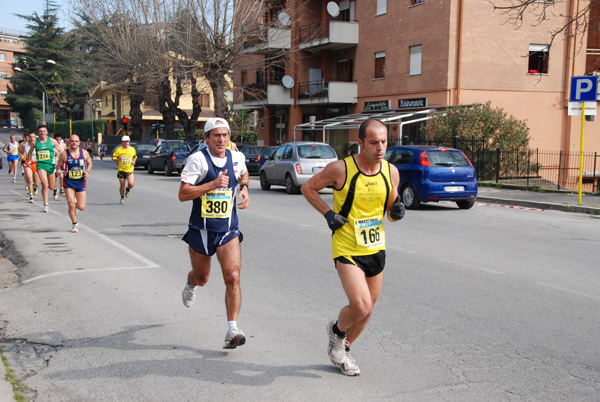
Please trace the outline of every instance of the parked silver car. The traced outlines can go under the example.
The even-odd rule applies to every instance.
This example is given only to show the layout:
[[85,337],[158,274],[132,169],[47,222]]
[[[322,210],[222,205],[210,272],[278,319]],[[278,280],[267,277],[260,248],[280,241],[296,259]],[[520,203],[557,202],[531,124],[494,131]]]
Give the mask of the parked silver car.
[[262,190],[269,190],[272,185],[276,185],[285,186],[288,194],[297,194],[303,184],[315,174],[323,170],[328,163],[338,160],[337,156],[332,147],[325,143],[313,142],[289,142],[281,145],[275,152],[272,157],[260,168],[260,182]]

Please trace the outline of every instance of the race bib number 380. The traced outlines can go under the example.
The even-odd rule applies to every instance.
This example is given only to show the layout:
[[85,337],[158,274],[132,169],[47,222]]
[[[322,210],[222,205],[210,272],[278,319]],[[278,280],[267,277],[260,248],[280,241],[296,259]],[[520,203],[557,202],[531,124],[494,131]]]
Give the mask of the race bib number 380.
[[383,221],[382,217],[371,217],[367,218],[355,220],[354,224],[355,234],[357,245],[368,249],[382,247],[385,243],[385,234],[383,228]]
[[202,208],[201,213],[203,218],[217,218],[222,219],[229,218],[231,214],[233,193],[231,189],[217,189],[207,193],[202,196]]

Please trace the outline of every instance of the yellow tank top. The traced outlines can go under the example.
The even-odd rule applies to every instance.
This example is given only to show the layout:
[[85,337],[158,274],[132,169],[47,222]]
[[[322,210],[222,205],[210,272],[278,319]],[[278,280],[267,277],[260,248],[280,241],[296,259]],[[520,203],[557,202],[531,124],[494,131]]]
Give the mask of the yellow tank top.
[[350,156],[343,159],[346,166],[346,179],[343,187],[339,190],[334,189],[333,196],[333,211],[346,217],[349,221],[332,235],[332,249],[333,259],[342,256],[357,256],[374,254],[381,250],[385,250],[385,236],[383,219],[386,211],[386,207],[392,190],[389,164],[386,160],[381,161],[380,171],[374,175],[366,175],[359,170],[354,157]]

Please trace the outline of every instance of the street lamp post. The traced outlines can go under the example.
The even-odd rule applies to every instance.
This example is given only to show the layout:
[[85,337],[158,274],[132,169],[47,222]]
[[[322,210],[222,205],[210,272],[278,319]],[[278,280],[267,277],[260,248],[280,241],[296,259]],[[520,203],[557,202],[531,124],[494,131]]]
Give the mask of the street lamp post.
[[93,106],[90,88],[88,86],[82,76],[74,70],[64,65],[58,63],[53,60],[49,59],[45,61],[50,64],[57,65],[66,69],[74,74],[81,79],[87,90],[89,99],[90,112],[90,116],[92,135],[92,141],[94,138],[94,126],[93,122],[94,118],[93,113]]
[[42,100],[43,118],[42,120],[45,125],[45,114],[47,109],[49,113],[49,107],[48,100],[49,100],[47,91],[44,85],[37,77],[30,73],[26,71],[25,71],[18,67],[14,67],[14,70],[28,75],[35,79],[42,87],[46,96],[46,104],[44,104],[44,100]]

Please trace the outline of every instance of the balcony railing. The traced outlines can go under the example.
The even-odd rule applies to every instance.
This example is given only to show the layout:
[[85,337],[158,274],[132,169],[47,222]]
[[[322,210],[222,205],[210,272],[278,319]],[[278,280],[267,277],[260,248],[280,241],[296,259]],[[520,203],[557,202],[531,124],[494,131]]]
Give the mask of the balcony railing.
[[358,21],[342,21],[330,19],[306,25],[299,28],[299,37],[300,49],[316,47],[338,50],[358,45]]
[[291,29],[259,24],[255,29],[247,33],[244,42],[244,46],[243,53],[248,54],[264,54],[279,50],[290,49],[291,45]]
[[327,81],[320,80],[311,82],[301,83],[298,86],[298,97],[299,103],[305,104],[308,103],[356,103],[357,97],[357,88],[358,84],[356,82],[336,81]]
[[279,81],[278,83],[260,84],[250,84],[242,87],[243,91],[243,102],[247,105],[289,105],[294,104],[290,94],[290,89],[284,88]]

